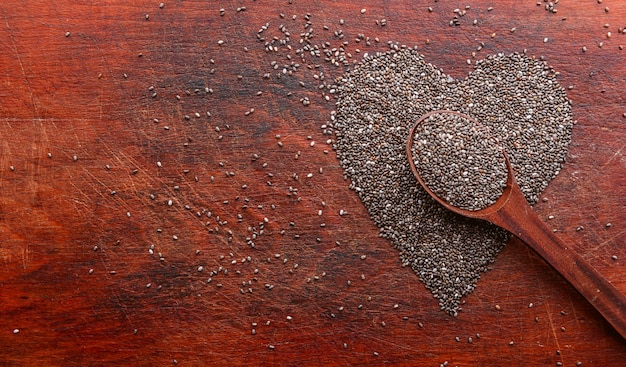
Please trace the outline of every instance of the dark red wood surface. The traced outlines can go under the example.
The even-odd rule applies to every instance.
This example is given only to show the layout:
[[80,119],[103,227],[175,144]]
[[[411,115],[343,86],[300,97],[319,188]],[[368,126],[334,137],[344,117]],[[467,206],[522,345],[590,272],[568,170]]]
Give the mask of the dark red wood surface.
[[[0,266],[0,366],[184,365],[379,365],[474,366],[571,366],[626,366],[626,343],[577,292],[531,250],[517,240],[511,240],[455,318],[446,315],[410,269],[401,267],[396,250],[381,238],[356,194],[350,190],[321,126],[329,120],[335,99],[317,86],[340,76],[343,70],[309,54],[303,62],[295,52],[309,12],[314,34],[312,44],[349,42],[350,64],[367,52],[387,51],[387,41],[418,47],[427,60],[459,79],[472,70],[466,59],[479,59],[490,53],[524,51],[547,60],[569,92],[576,121],[568,158],[559,176],[551,182],[535,210],[579,254],[626,294],[625,165],[626,93],[625,35],[626,2],[560,1],[552,14],[532,2],[394,2],[252,1],[230,2],[184,1],[150,1],[60,2],[11,0],[0,3]],[[264,38],[283,37],[277,26],[284,24],[291,34],[292,51],[266,52],[256,32],[269,21]],[[289,53],[301,67],[292,76],[277,77]],[[456,8],[462,10],[471,5],[457,27],[448,26]],[[372,39],[370,45],[354,42],[359,33]],[[332,34],[341,28],[346,36],[341,41]],[[246,239],[259,232],[252,248]],[[211,270],[223,269],[207,283]],[[307,107],[299,101],[306,96],[312,103]]]

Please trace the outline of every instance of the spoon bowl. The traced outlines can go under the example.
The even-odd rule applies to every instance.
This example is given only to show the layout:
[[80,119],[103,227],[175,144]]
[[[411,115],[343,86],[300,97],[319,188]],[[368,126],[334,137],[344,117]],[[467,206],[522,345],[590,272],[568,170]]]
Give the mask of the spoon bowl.
[[626,297],[583,258],[572,250],[545,225],[532,209],[515,180],[513,169],[504,150],[501,152],[504,156],[507,170],[507,181],[500,197],[491,205],[485,208],[477,210],[469,210],[457,207],[444,200],[431,190],[421,176],[414,162],[412,149],[416,130],[423,121],[434,115],[451,114],[459,116],[480,127],[479,122],[468,116],[455,111],[436,110],[421,116],[410,130],[406,146],[406,152],[410,167],[416,179],[428,194],[447,209],[463,216],[485,220],[498,226],[510,232],[532,248],[558,272],[592,304],[625,340],[626,338]]

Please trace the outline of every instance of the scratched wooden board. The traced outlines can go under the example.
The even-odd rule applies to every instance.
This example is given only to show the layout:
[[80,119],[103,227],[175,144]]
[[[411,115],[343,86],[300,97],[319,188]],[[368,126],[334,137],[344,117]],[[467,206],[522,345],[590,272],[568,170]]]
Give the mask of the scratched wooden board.
[[[309,55],[303,60],[295,53],[309,14],[314,33],[311,43],[340,47],[345,40],[350,65],[367,53],[389,50],[388,41],[418,47],[426,59],[459,79],[473,69],[467,62],[498,52],[522,52],[545,57],[572,99],[575,125],[568,160],[535,209],[561,237],[620,289],[626,293],[625,166],[624,156],[626,97],[625,35],[618,32],[625,25],[626,2],[562,1],[554,14],[533,2],[501,1],[494,3],[403,2],[245,1],[165,1],[162,9],[157,1],[58,2],[9,0],[1,3],[0,80],[0,365],[42,365],[377,365],[524,366],[626,365],[626,344],[585,300],[539,257],[518,241],[512,239],[466,301],[457,319],[446,315],[410,269],[401,267],[396,250],[381,238],[356,194],[350,190],[322,127],[329,119],[335,99],[317,86],[330,83],[346,69]],[[281,24],[290,32],[293,49],[267,53],[256,32],[268,22],[263,38],[282,37]],[[456,8],[467,11],[459,26],[448,26]],[[292,75],[275,76],[292,61],[301,65]],[[340,41],[333,33],[341,28],[345,37]],[[360,33],[372,41],[354,42]]]

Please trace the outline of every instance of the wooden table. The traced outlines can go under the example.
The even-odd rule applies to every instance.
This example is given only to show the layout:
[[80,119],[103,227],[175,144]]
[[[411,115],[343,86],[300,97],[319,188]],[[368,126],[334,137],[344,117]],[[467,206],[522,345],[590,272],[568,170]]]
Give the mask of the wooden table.
[[[414,273],[400,264],[397,251],[381,238],[356,194],[350,189],[322,127],[329,119],[335,98],[318,85],[331,82],[365,54],[389,49],[388,41],[418,47],[427,60],[460,79],[473,69],[467,62],[494,53],[526,52],[544,58],[554,68],[572,100],[575,124],[569,156],[559,176],[551,182],[535,210],[558,231],[559,235],[621,290],[626,293],[626,197],[625,192],[626,88],[626,34],[619,33],[626,15],[626,1],[561,1],[552,13],[533,1],[450,2],[210,1],[145,1],[8,1],[1,3],[0,70],[0,366],[336,365],[521,366],[626,366],[626,343],[572,287],[525,245],[512,239],[454,318],[444,313]],[[349,66],[334,66],[323,58],[296,55],[301,35],[309,31],[306,17],[314,30],[310,43],[338,49],[345,40]],[[291,50],[266,51],[263,40],[284,37],[280,24],[290,33]],[[456,7],[466,12],[457,26],[449,26]],[[300,63],[293,75],[283,74],[283,65]],[[333,33],[343,30],[343,40]]]

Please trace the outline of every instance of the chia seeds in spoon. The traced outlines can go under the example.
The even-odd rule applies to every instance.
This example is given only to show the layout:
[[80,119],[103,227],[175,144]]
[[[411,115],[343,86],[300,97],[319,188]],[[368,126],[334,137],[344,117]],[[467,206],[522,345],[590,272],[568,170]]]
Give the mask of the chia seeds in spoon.
[[420,176],[428,188],[439,197],[453,206],[472,211],[480,210],[492,206],[502,194],[507,182],[507,169],[502,149],[495,139],[490,137],[488,129],[458,114],[452,113],[436,113],[429,116],[416,126],[412,148],[412,158]]

